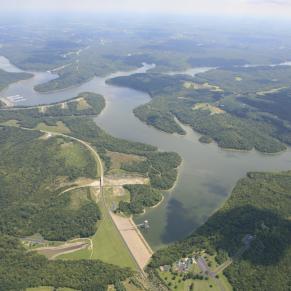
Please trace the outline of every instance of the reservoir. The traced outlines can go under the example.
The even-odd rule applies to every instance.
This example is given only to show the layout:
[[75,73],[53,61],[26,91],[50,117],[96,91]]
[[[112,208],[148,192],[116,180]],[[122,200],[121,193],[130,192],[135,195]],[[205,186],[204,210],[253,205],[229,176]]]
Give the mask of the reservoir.
[[[33,72],[33,78],[15,83],[0,92],[1,97],[20,95],[24,98],[15,105],[28,105],[47,104],[68,99],[77,96],[80,92],[89,91],[102,94],[106,100],[106,106],[103,111],[95,120],[98,125],[113,136],[130,140],[146,143],[157,146],[160,150],[177,152],[182,158],[183,162],[179,169],[179,175],[175,187],[166,193],[164,201],[158,207],[149,209],[142,215],[134,218],[138,224],[148,219],[151,228],[143,234],[154,250],[158,248],[187,236],[200,225],[217,209],[224,203],[238,180],[246,175],[247,171],[278,171],[291,169],[291,152],[290,148],[283,153],[272,155],[263,154],[253,150],[249,152],[223,150],[214,143],[210,144],[201,144],[198,140],[200,135],[192,131],[189,127],[182,125],[187,133],[184,137],[176,134],[167,134],[145,124],[135,117],[132,112],[135,107],[148,102],[151,98],[148,94],[131,89],[112,86],[105,83],[106,79],[117,76],[127,75],[139,72],[145,72],[152,65],[144,65],[143,67],[132,72],[119,72],[104,78],[96,77],[82,85],[51,93],[38,93],[33,90],[33,86],[58,77],[57,75],[47,72]],[[0,57],[0,67],[6,71],[17,72],[21,71],[14,66],[4,57]],[[205,68],[191,70],[191,74],[205,71]]]

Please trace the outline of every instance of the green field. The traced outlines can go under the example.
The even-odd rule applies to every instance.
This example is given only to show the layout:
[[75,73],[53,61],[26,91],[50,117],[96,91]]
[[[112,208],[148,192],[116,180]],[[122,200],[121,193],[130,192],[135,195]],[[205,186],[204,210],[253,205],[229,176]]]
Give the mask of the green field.
[[[42,122],[38,124],[35,128],[35,129],[40,130],[54,132],[62,133],[67,134],[65,133],[70,133],[70,131],[63,122],[57,120],[56,125],[51,125],[49,126]],[[9,125],[8,123],[7,125]]]
[[13,119],[6,121],[1,123],[1,125],[6,126],[11,126],[18,127],[19,125],[17,120]]
[[[194,280],[188,279],[184,281],[182,274],[180,277],[179,275],[175,276],[169,272],[160,272],[159,270],[159,275],[160,277],[168,287],[171,290],[183,291],[188,290],[193,283],[194,287],[193,291],[205,291],[207,290],[220,291],[220,288],[218,287],[213,279],[204,280]],[[232,290],[230,289],[225,289],[225,291]]]
[[[100,209],[102,213],[102,220],[98,224],[98,229],[96,233],[92,238],[93,246],[93,253],[88,249],[78,251],[60,256],[59,259],[67,259],[71,260],[76,259],[99,259],[105,262],[114,264],[120,266],[125,267],[129,267],[136,270],[136,265],[120,235],[111,219],[105,206],[102,200],[98,204]],[[110,190],[106,189],[106,196]]]
[[[165,272],[158,270],[158,275],[171,290],[183,291],[188,289],[193,284],[193,291],[203,291],[210,290],[219,291],[222,289],[219,287],[223,285],[224,291],[229,291],[234,290],[230,284],[224,274],[220,273],[216,279],[216,280],[207,275],[207,279],[188,279],[184,278],[184,273],[179,274],[175,274],[169,271]],[[205,253],[203,255],[208,265],[211,270],[215,270],[219,264],[215,260],[215,256],[211,256]],[[194,275],[202,275],[200,268],[197,264],[193,264],[190,269],[189,273]],[[177,286],[177,288],[174,287]]]
[[[61,144],[61,150],[59,151],[59,155],[64,159],[65,163],[65,165],[69,167],[74,166],[80,168],[85,167],[89,160],[88,156],[90,157],[91,155],[91,160],[94,161],[92,155],[91,151],[90,151],[83,145],[75,141],[71,142],[69,142]],[[92,177],[94,177],[96,173],[92,173]],[[94,167],[97,168],[97,166]]]

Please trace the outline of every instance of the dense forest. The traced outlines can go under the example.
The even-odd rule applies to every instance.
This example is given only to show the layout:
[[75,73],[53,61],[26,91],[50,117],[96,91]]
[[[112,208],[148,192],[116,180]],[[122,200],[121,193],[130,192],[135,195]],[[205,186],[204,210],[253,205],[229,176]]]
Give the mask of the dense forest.
[[130,202],[121,201],[119,204],[119,208],[118,210],[124,213],[131,214],[139,214],[143,212],[146,206],[147,207],[151,207],[155,205],[162,200],[162,195],[160,191],[156,190],[151,187],[147,185],[125,185],[124,188],[129,191],[130,195]]
[[99,209],[89,190],[85,189],[80,193],[74,190],[59,194],[67,183],[79,177],[95,178],[96,174],[96,167],[94,162],[86,148],[63,137],[52,137],[43,140],[41,133],[12,127],[0,127],[0,150],[1,154],[0,167],[0,181],[1,185],[0,194],[0,290],[22,290],[29,287],[47,286],[62,287],[70,287],[79,290],[107,290],[108,285],[123,280],[132,274],[130,270],[124,269],[97,261],[49,261],[44,257],[33,252],[28,252],[21,244],[18,238],[39,233],[47,240],[66,240],[76,237],[87,237],[93,235],[96,231],[96,223],[101,217]]
[[291,171],[279,173],[248,173],[247,177],[242,179],[238,182],[231,195],[223,207],[210,217],[207,222],[188,238],[169,247],[158,251],[154,256],[150,266],[155,267],[173,262],[185,255],[189,254],[194,250],[205,250],[210,254],[215,254],[217,261],[221,263],[229,257],[234,257],[243,244],[243,238],[248,234],[254,236],[249,249],[228,268],[224,272],[234,289],[247,291],[252,290],[289,290],[291,286],[290,276],[291,256],[290,245],[291,241],[290,220],[291,206],[290,202],[291,194]]
[[153,206],[159,202],[162,198],[161,193],[157,190],[167,190],[174,186],[178,173],[177,167],[182,163],[181,157],[177,154],[173,152],[160,152],[154,147],[140,143],[132,142],[112,137],[99,128],[91,119],[81,118],[83,119],[63,119],[64,122],[70,130],[72,135],[89,142],[94,146],[105,163],[106,170],[110,169],[111,160],[106,151],[110,151],[138,155],[146,159],[140,162],[123,163],[120,168],[128,172],[137,173],[148,176],[151,184],[140,188],[139,185],[127,185],[132,190],[131,186],[141,190],[136,197],[131,190],[131,199],[130,203],[122,202],[119,205],[119,210],[126,213],[136,214],[142,212],[145,207]]
[[181,159],[179,155],[173,152],[150,152],[145,154],[147,159],[145,161],[122,164],[121,168],[127,171],[132,172],[137,172],[142,174],[146,174],[149,176],[152,187],[162,190],[167,190],[171,188],[176,180],[177,174],[177,168],[181,163]]
[[[90,197],[76,208],[70,207],[71,196],[69,192],[59,195],[63,187],[59,177],[65,177],[64,181],[72,182],[79,177],[95,178],[96,174],[96,166],[87,149],[64,138],[59,138],[40,139],[41,133],[9,127],[0,127],[0,146],[1,158],[0,163],[1,175],[0,206],[1,210],[0,219],[0,232],[2,233],[21,237],[39,233],[45,238],[51,240],[65,240],[79,236],[86,237],[96,232],[96,222],[100,217],[100,213],[96,204]],[[74,156],[78,154],[78,160]]]
[[18,81],[28,79],[32,77],[33,77],[33,75],[29,73],[17,73],[7,72],[1,69],[0,70],[0,91],[2,90],[10,84]]
[[[71,136],[82,139],[94,146],[104,162],[106,170],[110,169],[111,160],[107,152],[111,151],[142,156],[144,160],[146,171],[137,164],[125,164],[130,172],[137,172],[148,176],[150,180],[150,185],[128,185],[127,188],[131,194],[130,203],[119,208],[126,213],[141,213],[144,208],[158,203],[162,198],[162,194],[158,189],[168,189],[172,187],[177,177],[177,168],[181,162],[181,158],[175,153],[159,152],[155,147],[140,143],[132,142],[112,137],[97,126],[92,117],[100,112],[104,106],[104,100],[102,96],[87,93],[83,93],[76,97],[63,103],[58,103],[48,106],[20,108],[8,110],[0,110],[0,119],[2,123],[0,127],[0,150],[1,154],[0,169],[0,180],[1,184],[0,197],[1,202],[0,229],[0,235],[8,239],[10,245],[12,240],[18,245],[17,239],[38,233],[48,240],[68,240],[75,237],[89,237],[95,233],[97,226],[96,222],[102,218],[101,213],[89,189],[83,189],[81,194],[73,190],[62,192],[79,177],[96,178],[97,172],[95,163],[87,149],[78,143],[65,136],[48,136],[34,128],[41,123],[45,124],[49,130],[50,126],[58,126],[58,122],[62,121]],[[120,282],[132,274],[127,269],[123,269],[96,261],[76,261],[66,262],[62,261],[48,262],[44,257],[31,253],[27,253],[20,247],[16,250],[1,250],[6,253],[5,261],[12,269],[12,259],[19,272],[11,272],[10,276],[4,276],[0,278],[1,286],[6,286],[3,290],[45,285],[58,287],[63,286],[86,290],[106,290],[105,286],[112,283],[121,288]],[[91,268],[93,273],[83,274],[87,268]],[[9,268],[0,264],[0,268],[5,269],[4,275]],[[21,275],[25,277],[21,280],[16,279]],[[45,280],[43,273],[47,273]]]
[[24,290],[29,287],[49,286],[58,287],[66,287],[73,288],[77,290],[92,291],[106,291],[109,284],[113,284],[117,282],[122,281],[132,275],[131,270],[104,263],[98,260],[88,260],[64,261],[60,260],[52,261],[47,260],[44,256],[36,254],[35,252],[27,252],[17,239],[0,233],[0,291],[17,290]]
[[169,75],[154,73],[145,73],[113,78],[107,82],[115,85],[129,87],[149,93],[152,99],[149,103],[140,106],[134,110],[135,115],[144,122],[166,132],[184,134],[185,132],[176,121],[175,117],[184,124],[188,124],[196,131],[208,137],[208,142],[214,140],[220,147],[242,150],[250,150],[254,148],[259,151],[270,153],[280,152],[286,148],[285,144],[291,144],[291,124],[287,108],[290,107],[289,89],[283,89],[289,86],[289,81],[291,74],[291,69],[287,66],[259,67],[249,67],[245,68],[225,66],[221,69],[211,70],[193,77],[180,74],[174,75]]
[[54,118],[61,116],[63,117],[68,116],[78,116],[97,115],[104,109],[105,105],[105,100],[103,96],[90,92],[84,92],[75,97],[66,101],[48,105],[41,105],[34,107],[30,107],[12,108],[8,110],[0,110],[0,122],[4,122],[10,120],[16,120],[20,126],[32,128],[41,122],[44,122],[48,125],[56,123]]
[[[37,85],[35,89],[42,92],[62,89],[81,84],[97,76],[103,76],[116,71],[135,69],[145,62],[156,64],[148,73],[125,77],[123,85],[148,92],[152,98],[151,102],[135,109],[134,114],[144,122],[166,132],[185,134],[177,119],[203,134],[200,142],[217,142],[221,147],[250,150],[254,148],[263,152],[279,152],[291,144],[290,105],[290,68],[282,66],[266,67],[261,64],[278,64],[290,58],[291,41],[286,29],[280,32],[274,23],[256,26],[253,20],[246,23],[233,21],[225,28],[219,19],[204,22],[196,18],[193,24],[187,16],[177,21],[162,18],[152,22],[144,19],[115,18],[79,16],[61,17],[57,18],[43,17],[37,21],[19,16],[16,21],[1,20],[0,40],[0,55],[6,56],[13,64],[27,71],[50,71],[59,77],[48,82]],[[125,290],[122,282],[132,274],[130,270],[116,267],[96,260],[62,261],[49,261],[44,257],[25,250],[17,238],[37,231],[49,239],[66,239],[77,236],[88,236],[96,230],[96,223],[101,217],[88,189],[84,189],[81,200],[76,191],[61,192],[78,177],[96,178],[97,173],[94,162],[85,148],[64,137],[49,136],[40,132],[7,127],[16,126],[50,131],[58,130],[88,142],[99,152],[107,172],[111,163],[109,151],[138,155],[142,158],[140,162],[126,163],[121,166],[123,171],[140,173],[150,178],[149,186],[127,186],[132,198],[124,211],[132,212],[157,202],[162,190],[171,188],[176,180],[180,157],[173,153],[162,153],[152,146],[114,138],[105,132],[94,123],[92,116],[99,114],[104,107],[104,98],[90,93],[83,93],[74,99],[53,105],[0,111],[0,259],[0,290],[22,290],[28,287],[45,285],[86,290],[107,290],[108,284],[114,284],[116,290]],[[277,174],[251,173],[239,182],[225,206],[214,214],[197,232],[184,241],[156,253],[151,264],[153,268],[175,260],[197,248],[205,249],[220,262],[237,252],[245,233],[256,236],[247,252],[225,271],[235,290],[273,290],[284,291],[291,289],[290,275],[290,172]],[[194,66],[220,67],[195,77],[158,74],[188,69]],[[25,73],[8,73],[0,70],[0,90],[12,82],[33,76]],[[237,66],[252,65],[243,69]],[[76,208],[75,199],[80,202]]]
[[[70,287],[79,290],[107,290],[108,284],[123,285],[119,283],[132,275],[132,271],[96,261],[49,261],[44,257],[31,252],[27,253],[17,239],[38,233],[48,240],[68,240],[75,237],[89,237],[95,233],[97,226],[96,222],[102,218],[101,213],[90,191],[86,188],[80,193],[76,190],[61,193],[79,177],[96,178],[97,172],[94,160],[84,146],[65,137],[47,137],[42,133],[36,130],[26,130],[17,127],[3,126],[0,129],[0,150],[1,154],[0,169],[0,202],[1,213],[0,218],[0,245],[1,261],[0,290],[20,290],[30,287],[46,286],[63,287]],[[77,129],[85,129],[82,134],[86,135],[87,124],[94,124],[92,135],[97,147],[104,146],[115,140],[99,129],[90,117],[84,117],[86,127],[82,128],[82,118],[78,113],[78,98],[67,103],[77,103],[64,109],[63,116],[59,103],[49,107],[49,112],[41,114],[38,109],[25,108],[10,110],[0,112],[7,117],[6,121],[21,116],[23,124],[29,120],[27,125],[35,126],[40,122],[45,122],[48,115],[53,125],[61,118],[65,118],[73,134],[77,135]],[[91,107],[85,110],[87,115],[96,114],[105,106],[103,97],[81,94]],[[125,141],[120,141],[126,151],[130,151],[130,147],[134,148],[137,152],[156,151],[153,147],[140,144],[133,145]],[[103,139],[99,141],[98,136],[98,130]],[[36,117],[30,114],[35,111]]]
[[[70,135],[88,142],[95,147],[105,164],[106,171],[110,168],[110,158],[106,151],[117,152],[142,156],[146,158],[144,166],[140,165],[123,165],[123,169],[132,172],[137,172],[146,174],[150,177],[151,184],[154,188],[166,190],[173,186],[177,176],[177,167],[181,164],[181,159],[176,153],[172,153],[159,152],[155,147],[141,143],[124,140],[113,137],[98,127],[91,117],[91,115],[98,115],[103,108],[105,104],[103,96],[88,92],[82,93],[77,97],[67,101],[65,107],[60,103],[55,104],[44,109],[36,108],[23,108],[7,110],[0,110],[0,122],[6,122],[12,120],[16,120],[19,125],[28,128],[35,128],[38,124],[43,123],[49,126],[56,126],[58,121],[62,121],[69,131]],[[85,100],[87,105],[86,107],[78,107],[80,103],[80,99]]]

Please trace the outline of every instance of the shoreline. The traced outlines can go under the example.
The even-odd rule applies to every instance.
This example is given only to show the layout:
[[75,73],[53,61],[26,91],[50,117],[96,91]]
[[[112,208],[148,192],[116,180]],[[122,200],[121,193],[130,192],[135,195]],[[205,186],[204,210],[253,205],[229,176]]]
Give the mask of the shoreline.
[[162,199],[156,204],[153,206],[147,207],[151,209],[158,207],[161,203],[162,204],[165,198],[163,194],[162,196]]
[[220,151],[221,149],[221,152],[225,151],[225,152],[229,151],[241,153],[250,153],[255,152],[259,154],[270,156],[280,155],[281,154],[289,150],[291,150],[291,146],[287,144],[283,143],[283,145],[287,147],[283,150],[276,152],[264,152],[257,150],[254,146],[251,150],[246,149],[242,149],[228,148],[219,146],[217,142],[213,139],[210,137],[213,140],[209,143],[204,143],[199,141],[199,138],[206,134],[201,133],[196,130],[189,124],[182,123],[175,115],[174,117],[175,121],[185,130],[185,134],[180,134],[175,132],[173,133],[167,132],[160,129],[142,120],[136,115],[134,114],[136,118],[137,118],[143,123],[150,127],[152,127],[157,130],[165,134],[171,135],[175,135],[175,134],[182,137],[188,135],[189,133],[188,131],[184,129],[186,127],[194,133],[198,135],[199,135],[198,142],[202,144],[207,145],[215,144]]
[[109,214],[112,220],[114,225],[122,238],[130,253],[134,259],[139,268],[144,275],[144,269],[148,263],[152,256],[153,252],[151,248],[143,236],[140,232],[137,226],[133,221],[131,217],[124,217],[117,215],[110,211],[109,210]]

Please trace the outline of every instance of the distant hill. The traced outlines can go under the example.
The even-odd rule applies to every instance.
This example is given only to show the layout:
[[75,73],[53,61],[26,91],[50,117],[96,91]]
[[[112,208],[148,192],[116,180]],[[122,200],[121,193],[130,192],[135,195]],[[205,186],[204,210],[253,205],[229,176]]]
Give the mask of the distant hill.
[[7,72],[1,69],[0,70],[0,91],[4,89],[7,86],[12,83],[22,80],[28,79],[32,77],[33,77],[33,75],[28,73],[17,73]]

